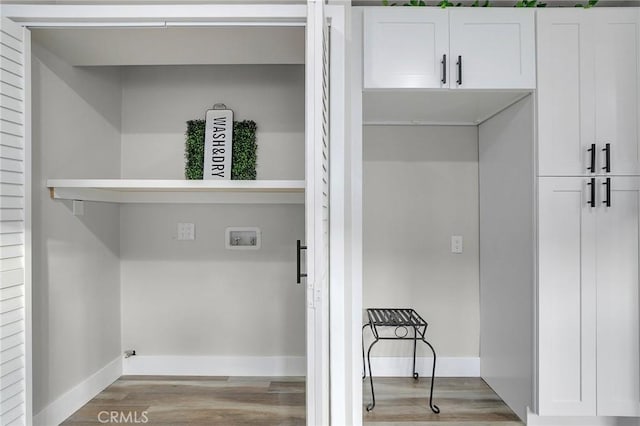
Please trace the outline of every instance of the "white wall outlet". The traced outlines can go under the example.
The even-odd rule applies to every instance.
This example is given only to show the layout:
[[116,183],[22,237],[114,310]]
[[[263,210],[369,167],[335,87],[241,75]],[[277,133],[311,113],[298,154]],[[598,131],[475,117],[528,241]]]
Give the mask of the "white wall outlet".
[[195,223],[178,223],[177,234],[177,240],[195,240]]
[[73,215],[76,216],[83,216],[84,214],[84,201],[78,200],[73,200],[72,205]]
[[464,237],[455,235],[451,237],[451,252],[456,254],[460,254],[463,253],[463,238]]

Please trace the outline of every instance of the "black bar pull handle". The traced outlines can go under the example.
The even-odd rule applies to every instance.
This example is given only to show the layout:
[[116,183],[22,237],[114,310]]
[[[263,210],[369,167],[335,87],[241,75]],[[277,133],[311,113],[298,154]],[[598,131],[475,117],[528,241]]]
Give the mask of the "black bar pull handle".
[[301,272],[301,250],[306,250],[308,246],[305,246],[301,245],[301,240],[297,240],[297,284],[301,284],[301,279],[307,277],[307,274]]
[[594,142],[591,146],[587,151],[590,152],[590,166],[586,168],[588,169],[587,170],[592,173],[595,173],[596,152],[596,146]]
[[591,178],[587,185],[590,186],[590,198],[587,202],[587,203],[591,208],[595,208],[596,204],[595,203],[595,178]]
[[443,54],[442,61],[441,60],[442,68],[442,78],[441,80],[442,84],[446,84],[447,82],[447,55],[445,54]]
[[606,193],[606,197],[603,203],[606,207],[611,207],[611,178],[606,178],[605,182],[603,182],[603,185],[605,185]]
[[606,143],[604,148],[601,150],[606,153],[605,154],[605,165],[602,169],[606,171],[604,172],[610,173],[611,171],[611,155],[610,157],[611,151],[611,147],[610,143]]
[[456,64],[457,66],[457,75],[458,73],[457,79],[457,83],[458,85],[462,85],[462,61],[462,56],[460,55],[459,54],[458,59]]

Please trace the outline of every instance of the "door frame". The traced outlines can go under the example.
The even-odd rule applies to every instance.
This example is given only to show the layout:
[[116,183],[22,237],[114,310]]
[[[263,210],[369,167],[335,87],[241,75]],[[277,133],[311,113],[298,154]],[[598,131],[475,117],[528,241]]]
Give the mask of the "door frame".
[[[139,27],[143,23],[145,27],[192,26],[244,26],[248,25],[307,26],[307,10],[316,0],[307,0],[308,4],[285,5],[281,4],[187,5],[59,5],[25,4],[1,5],[3,16],[26,28]],[[336,262],[331,268],[329,283],[332,288],[325,295],[331,317],[329,338],[332,350],[325,349],[329,355],[329,364],[336,374],[331,376],[331,383],[327,400],[307,399],[307,403],[337,418],[352,410],[343,403],[349,396],[339,384],[345,380],[344,368],[346,324],[343,313],[346,306],[343,291],[344,272],[345,266],[343,228],[345,216],[344,209],[346,200],[343,180],[345,175],[346,103],[345,83],[347,42],[345,13],[350,8],[344,4],[325,5],[325,14],[330,20],[330,38],[331,42],[330,61],[331,84],[330,89],[331,139],[330,201],[332,205],[330,220],[330,232],[332,236],[330,248],[330,262]],[[32,396],[32,344],[31,325],[27,324],[27,352],[25,356],[27,384],[26,394],[28,402],[26,424],[31,426],[34,415],[30,403]],[[30,220],[25,222],[26,317],[30,318],[32,312],[31,301],[31,265]],[[30,155],[25,160],[26,199],[25,212],[27,218],[31,218],[31,164]],[[26,153],[30,154],[31,140],[30,111],[27,110],[25,125],[27,130],[25,135]],[[26,51],[30,52],[30,40]],[[307,416],[307,424],[313,424]],[[340,414],[334,414],[334,410],[338,410]],[[26,78],[30,79],[29,71]]]

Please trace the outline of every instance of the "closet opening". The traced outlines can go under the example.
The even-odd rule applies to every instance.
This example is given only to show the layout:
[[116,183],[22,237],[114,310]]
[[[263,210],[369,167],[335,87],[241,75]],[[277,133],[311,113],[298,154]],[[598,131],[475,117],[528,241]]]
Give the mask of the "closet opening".
[[[522,424],[531,395],[531,333],[526,331],[532,320],[533,274],[533,141],[533,96],[527,92],[364,91],[362,95],[362,237],[363,363],[366,374],[362,386],[363,423],[446,422],[459,421],[511,425]],[[400,309],[412,309],[428,324],[424,338],[437,353],[432,406],[429,401],[434,356],[420,335],[423,329],[408,312]],[[520,357],[517,364],[507,364],[505,358]],[[416,330],[419,337],[415,349],[413,338]],[[397,309],[381,312],[380,307]]]
[[[151,23],[137,28],[33,28],[31,72],[33,195],[33,323],[34,413],[40,413],[57,398],[98,371],[107,378],[119,370],[122,376],[66,420],[66,424],[94,421],[105,411],[174,424],[200,420],[210,423],[242,423],[268,419],[274,423],[305,424],[306,324],[305,284],[297,284],[296,269],[306,270],[305,252],[300,255],[302,266],[296,265],[296,241],[306,241],[305,188],[305,26],[156,27]],[[206,111],[221,103],[233,112],[234,122],[254,121],[257,156],[255,181],[185,180],[185,146],[188,121],[205,119]]]

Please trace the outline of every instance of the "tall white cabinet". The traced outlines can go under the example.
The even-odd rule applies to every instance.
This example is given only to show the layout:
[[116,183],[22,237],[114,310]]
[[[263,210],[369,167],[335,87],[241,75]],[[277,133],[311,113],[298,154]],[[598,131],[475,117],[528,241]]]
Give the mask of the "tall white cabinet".
[[538,109],[539,129],[538,146],[539,206],[538,229],[538,386],[539,414],[547,416],[640,416],[640,301],[639,287],[640,201],[639,112],[640,14],[638,9],[553,10],[538,11]]

